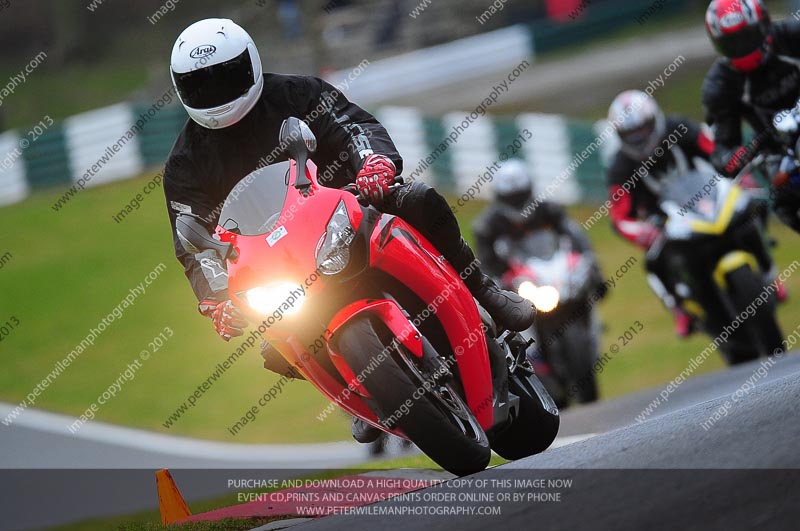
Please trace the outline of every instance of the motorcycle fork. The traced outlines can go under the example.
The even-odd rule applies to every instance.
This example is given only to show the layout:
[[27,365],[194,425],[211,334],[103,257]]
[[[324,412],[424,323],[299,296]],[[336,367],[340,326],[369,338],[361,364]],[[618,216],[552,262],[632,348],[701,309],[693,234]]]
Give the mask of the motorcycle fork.
[[487,331],[486,336],[489,353],[493,384],[493,402],[494,424],[492,429],[502,427],[519,416],[520,398],[509,390],[509,379],[515,376],[517,371],[533,374],[533,369],[527,357],[527,351],[534,339],[525,340],[518,333],[505,330],[498,338]]
[[[442,356],[420,330],[422,346],[422,359],[418,358],[410,353],[402,354],[409,357],[406,363],[414,363],[425,372],[420,371],[427,379],[438,384],[444,384],[454,379],[453,367],[457,369],[456,361],[454,357],[448,359]],[[396,302],[405,316],[410,322],[412,319],[411,314],[399,303],[395,297],[388,293],[382,292],[382,298]],[[382,338],[388,343],[392,342],[393,337]]]

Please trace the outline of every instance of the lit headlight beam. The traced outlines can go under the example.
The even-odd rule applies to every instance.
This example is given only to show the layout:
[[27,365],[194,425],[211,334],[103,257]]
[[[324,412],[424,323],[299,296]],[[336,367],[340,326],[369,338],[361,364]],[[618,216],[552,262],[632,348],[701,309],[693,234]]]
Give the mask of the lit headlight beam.
[[[277,282],[262,286],[251,288],[246,291],[246,299],[250,307],[260,314],[265,315],[271,314],[280,310],[283,315],[292,315],[298,313],[301,309],[305,301],[305,293],[301,286],[287,282]],[[289,306],[285,309],[282,309],[283,306]]]
[[545,313],[552,311],[557,307],[560,301],[560,294],[556,288],[548,285],[544,286],[537,286],[529,281],[523,281],[518,288],[518,294],[524,298],[532,302],[538,311]]

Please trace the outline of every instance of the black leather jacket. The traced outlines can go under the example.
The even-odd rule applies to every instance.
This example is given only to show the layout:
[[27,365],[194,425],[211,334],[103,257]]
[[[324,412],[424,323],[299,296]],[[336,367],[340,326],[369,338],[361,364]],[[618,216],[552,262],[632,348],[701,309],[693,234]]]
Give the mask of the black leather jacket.
[[[769,126],[773,116],[778,112],[793,107],[800,96],[800,69],[797,60],[800,56],[800,21],[788,20],[774,23],[772,31],[773,51],[766,63],[752,72],[744,73],[733,68],[727,59],[718,59],[710,69],[702,87],[702,100],[706,114],[706,120],[713,128],[715,135],[715,150],[711,161],[722,172],[743,143],[742,130],[742,120],[747,120],[756,132],[758,144],[750,155],[764,148],[769,149],[772,140],[766,135],[758,135]],[[748,160],[743,160],[739,167]]]
[[476,240],[478,257],[486,270],[496,277],[501,276],[508,268],[508,264],[495,252],[495,242],[502,236],[522,235],[526,231],[532,231],[544,229],[551,229],[562,235],[569,236],[576,251],[589,256],[596,262],[591,245],[585,232],[577,222],[571,220],[562,206],[551,202],[543,202],[538,205],[531,215],[525,217],[519,216],[519,220],[524,220],[524,224],[517,226],[505,212],[508,207],[495,203],[487,207],[473,223],[473,232]]
[[318,174],[329,177],[322,184],[337,188],[353,182],[366,156],[374,152],[388,156],[395,163],[398,176],[402,170],[402,160],[385,128],[370,114],[351,102],[335,87],[317,77],[273,74],[267,72],[261,97],[252,110],[238,123],[222,129],[207,129],[189,119],[177,138],[165,167],[164,187],[176,254],[198,300],[208,299],[223,300],[227,297],[227,276],[209,259],[197,259],[183,249],[175,230],[176,216],[183,211],[189,211],[203,220],[211,230],[216,226],[223,202],[237,183],[251,172],[265,164],[286,160],[285,154],[277,153],[279,129],[284,119],[294,116],[306,121],[317,139],[318,147],[311,157],[318,167]]

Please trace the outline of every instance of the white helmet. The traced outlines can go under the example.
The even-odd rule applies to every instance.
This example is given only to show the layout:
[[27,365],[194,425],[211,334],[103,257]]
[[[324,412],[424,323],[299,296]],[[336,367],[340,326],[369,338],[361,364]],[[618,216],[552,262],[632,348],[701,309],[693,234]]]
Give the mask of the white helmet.
[[511,159],[501,165],[496,174],[493,180],[493,190],[497,199],[501,202],[518,209],[525,207],[527,203],[531,200],[533,193],[532,181],[525,164],[522,160],[516,159]]
[[261,95],[264,83],[260,57],[253,40],[243,28],[228,19],[205,19],[192,24],[180,34],[176,41],[171,54],[171,77],[178,96],[191,118],[203,127],[215,129],[231,126],[241,120],[253,107]]
[[609,108],[608,119],[617,132],[622,143],[621,150],[633,158],[643,160],[650,156],[666,132],[666,118],[654,99],[645,93],[637,90],[629,90],[623,92],[616,97]]

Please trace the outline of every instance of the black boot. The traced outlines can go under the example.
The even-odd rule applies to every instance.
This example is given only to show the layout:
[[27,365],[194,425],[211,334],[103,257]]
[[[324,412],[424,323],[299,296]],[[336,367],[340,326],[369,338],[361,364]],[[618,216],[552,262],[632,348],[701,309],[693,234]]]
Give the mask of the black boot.
[[511,291],[502,289],[487,275],[480,273],[478,281],[465,282],[473,295],[478,301],[482,307],[486,309],[499,327],[515,331],[524,331],[531,327],[534,322],[536,311],[532,304],[526,299]]
[[515,331],[522,331],[532,327],[537,312],[530,302],[512,291],[500,289],[494,281],[480,270],[480,263],[475,257],[473,252],[462,238],[460,247],[453,257],[445,257],[461,276],[471,293],[480,304],[492,317],[499,327]]
[[351,430],[353,437],[357,442],[367,444],[376,441],[383,432],[379,429],[356,417],[353,417],[352,422]]
[[262,340],[261,345],[261,354],[264,361],[264,368],[290,379],[305,379],[298,369],[285,360],[275,348],[266,340]]

